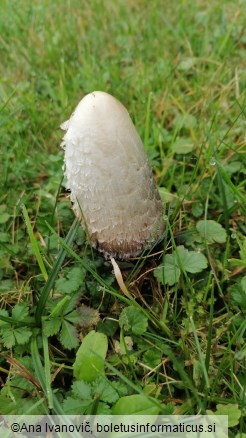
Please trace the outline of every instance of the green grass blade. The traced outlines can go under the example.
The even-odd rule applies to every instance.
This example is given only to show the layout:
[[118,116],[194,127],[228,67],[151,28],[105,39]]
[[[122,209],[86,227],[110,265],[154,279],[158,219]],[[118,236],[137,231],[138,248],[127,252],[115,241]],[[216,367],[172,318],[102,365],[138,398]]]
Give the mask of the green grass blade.
[[26,225],[29,236],[36,259],[39,265],[40,269],[45,281],[47,281],[48,277],[48,275],[39,249],[37,241],[33,232],[28,213],[26,208],[23,204],[22,209],[22,211]]
[[149,137],[150,119],[150,112],[151,98],[152,94],[150,92],[149,94],[147,103],[146,116],[145,127],[144,140],[144,144],[146,152],[148,153],[149,147]]
[[33,322],[27,321],[21,321],[17,320],[12,317],[8,317],[3,315],[0,315],[0,320],[10,324],[12,325],[30,327],[34,327],[37,325]]
[[62,308],[64,307],[71,298],[71,297],[67,295],[59,301],[52,310],[50,314],[46,317],[48,318],[52,318],[56,316],[61,313]]
[[34,367],[35,372],[37,377],[44,392],[46,395],[45,388],[45,383],[44,372],[42,364],[40,358],[38,350],[37,341],[37,337],[35,336],[33,336],[31,342],[31,349],[32,359]]
[[[33,364],[35,372],[36,375],[40,383],[46,397],[47,399],[47,392],[45,376],[45,372],[42,364],[40,358],[37,342],[37,337],[35,336],[34,335],[31,341],[31,352]],[[64,412],[60,404],[55,395],[54,393],[53,395],[53,410],[56,415],[64,415]]]
[[206,383],[207,388],[211,387],[210,386],[208,375],[205,363],[204,357],[203,357],[199,341],[197,334],[196,328],[192,317],[190,317],[190,321],[194,337],[197,350],[201,367],[203,372],[203,376]]
[[[38,303],[35,316],[37,324],[40,326],[42,317],[47,299],[48,299],[50,292],[53,287],[58,275],[60,269],[67,253],[66,249],[63,248],[60,250],[54,265],[49,275],[46,283],[41,293]],[[72,241],[73,241],[79,225],[76,219],[72,225],[67,236],[65,241],[67,245],[71,245]]]
[[[212,331],[213,327],[214,309],[214,282],[212,282],[211,292],[210,305],[209,325],[208,330],[207,343],[207,347],[205,360],[205,364],[207,372],[208,372],[209,368],[210,357],[212,341]],[[210,277],[209,280],[211,277],[210,275]]]
[[48,339],[43,333],[42,338],[43,345],[44,361],[44,370],[45,378],[46,392],[48,403],[48,405],[49,409],[53,409],[53,396],[51,386],[50,364],[49,352],[48,347]]

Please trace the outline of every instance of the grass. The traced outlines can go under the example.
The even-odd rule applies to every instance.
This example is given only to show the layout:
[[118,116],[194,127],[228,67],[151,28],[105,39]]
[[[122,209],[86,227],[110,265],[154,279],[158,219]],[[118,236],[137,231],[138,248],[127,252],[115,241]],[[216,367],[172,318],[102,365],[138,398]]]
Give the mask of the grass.
[[[141,403],[154,400],[159,412],[181,414],[223,412],[230,415],[230,436],[238,438],[244,427],[245,403],[245,346],[244,342],[246,305],[245,194],[245,74],[244,67],[245,43],[244,24],[246,15],[244,3],[213,0],[208,3],[190,0],[177,2],[120,1],[46,1],[20,2],[3,0],[1,10],[1,82],[0,86],[1,138],[0,270],[1,284],[0,342],[2,354],[0,358],[0,412],[5,413],[82,413],[110,413],[120,398],[136,394],[142,395]],[[165,204],[166,229],[159,255],[140,258],[120,267],[129,296],[123,294],[112,272],[112,266],[86,244],[83,231],[76,224],[63,183],[63,153],[60,146],[62,134],[58,126],[68,118],[79,100],[92,90],[104,90],[116,96],[127,107],[144,144]],[[80,342],[92,329],[105,334],[109,344],[105,361],[105,374],[98,376],[101,392],[94,402],[97,383],[84,383],[83,391],[73,375],[73,365]]]

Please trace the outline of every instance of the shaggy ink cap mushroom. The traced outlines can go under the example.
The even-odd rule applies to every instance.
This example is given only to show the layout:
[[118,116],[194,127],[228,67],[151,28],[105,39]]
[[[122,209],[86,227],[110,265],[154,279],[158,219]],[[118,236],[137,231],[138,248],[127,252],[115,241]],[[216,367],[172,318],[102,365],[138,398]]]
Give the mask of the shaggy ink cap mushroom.
[[65,172],[67,183],[67,187],[71,192],[71,199],[75,213],[84,227],[88,229],[93,246],[104,253],[105,257],[114,257],[120,259],[126,259],[139,255],[146,246],[154,244],[160,237],[164,229],[163,212],[163,207],[142,142],[125,107],[114,97],[104,92],[96,91],[85,96],[79,103],[69,120],[62,124],[61,128],[66,130],[62,145],[65,150]]

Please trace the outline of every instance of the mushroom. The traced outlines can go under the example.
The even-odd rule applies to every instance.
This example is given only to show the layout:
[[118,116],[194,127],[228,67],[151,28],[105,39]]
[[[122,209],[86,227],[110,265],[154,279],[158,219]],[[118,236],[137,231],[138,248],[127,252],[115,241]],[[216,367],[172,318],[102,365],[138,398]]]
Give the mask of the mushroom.
[[71,192],[71,199],[75,213],[78,218],[89,233],[93,246],[103,253],[106,258],[113,257],[124,260],[139,255],[146,246],[153,245],[160,237],[164,229],[163,212],[163,207],[142,142],[125,107],[114,97],[102,91],[96,91],[87,95],[81,100],[68,121],[64,122],[60,127],[66,131],[62,145],[65,150],[65,164],[66,186]]

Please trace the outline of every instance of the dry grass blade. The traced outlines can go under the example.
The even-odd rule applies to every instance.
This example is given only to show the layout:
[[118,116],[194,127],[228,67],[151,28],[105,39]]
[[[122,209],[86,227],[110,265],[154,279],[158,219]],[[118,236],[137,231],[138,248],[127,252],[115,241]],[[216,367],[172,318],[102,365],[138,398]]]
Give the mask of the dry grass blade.
[[15,368],[19,375],[27,380],[31,383],[40,391],[42,391],[42,388],[39,382],[28,369],[19,362],[19,361],[8,355],[4,355],[4,358]]
[[131,298],[131,296],[126,287],[124,283],[122,275],[119,267],[114,258],[112,258],[110,259],[114,270],[115,277],[120,288],[123,293],[126,297]]

